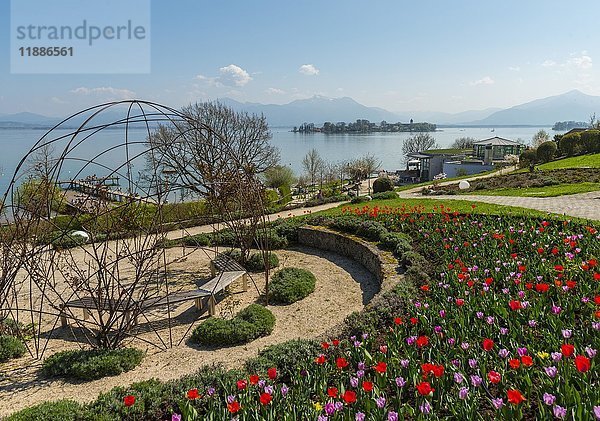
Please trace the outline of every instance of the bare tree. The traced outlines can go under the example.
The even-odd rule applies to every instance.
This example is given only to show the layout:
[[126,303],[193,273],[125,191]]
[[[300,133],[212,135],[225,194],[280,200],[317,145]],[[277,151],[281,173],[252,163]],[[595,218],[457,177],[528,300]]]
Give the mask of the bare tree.
[[153,160],[150,164],[152,171],[160,174],[166,169],[177,175],[169,181],[198,194],[214,193],[216,182],[220,181],[220,173],[233,173],[239,169],[254,174],[261,174],[278,163],[279,155],[278,150],[269,143],[271,137],[265,117],[235,111],[216,101],[191,105],[181,110],[186,120],[176,122],[171,125],[162,125],[149,137],[149,144],[154,151]]
[[405,139],[402,147],[402,151],[405,156],[411,153],[415,153],[438,147],[438,146],[434,137],[428,133],[417,133]]
[[302,161],[303,167],[311,181],[311,184],[314,184],[317,177],[322,171],[324,166],[324,162],[317,150],[313,148],[305,155]]
[[461,149],[469,149],[473,148],[473,144],[478,140],[472,137],[461,137],[456,139],[455,140],[451,146],[452,148]]
[[545,130],[541,129],[533,135],[532,140],[532,145],[535,149],[543,143],[549,141],[550,137],[548,133]]

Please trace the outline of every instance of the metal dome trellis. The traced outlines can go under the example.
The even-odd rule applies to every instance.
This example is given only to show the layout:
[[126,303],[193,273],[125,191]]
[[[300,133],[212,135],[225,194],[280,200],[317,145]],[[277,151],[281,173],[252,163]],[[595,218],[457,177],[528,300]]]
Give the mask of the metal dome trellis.
[[[107,103],[86,109],[64,120],[42,136],[17,166],[3,201],[2,212],[5,222],[2,232],[0,287],[1,315],[28,322],[36,329],[30,352],[36,356],[42,355],[52,334],[46,331],[49,324],[51,333],[58,323],[70,318],[73,334],[96,346],[112,348],[133,337],[162,348],[172,346],[169,266],[164,249],[159,246],[167,234],[164,213],[169,197],[185,187],[175,182],[169,183],[165,158],[148,140],[161,125],[175,131],[174,142],[184,141],[186,137],[202,132],[213,138],[220,135],[205,124],[191,120],[181,112],[152,102],[132,100]],[[145,304],[163,299],[166,310],[166,326],[157,327],[147,318]],[[151,338],[138,336],[137,319],[143,317]],[[117,110],[123,112],[124,118],[111,118]],[[228,176],[244,178],[243,171]],[[73,309],[84,309],[82,318]]]

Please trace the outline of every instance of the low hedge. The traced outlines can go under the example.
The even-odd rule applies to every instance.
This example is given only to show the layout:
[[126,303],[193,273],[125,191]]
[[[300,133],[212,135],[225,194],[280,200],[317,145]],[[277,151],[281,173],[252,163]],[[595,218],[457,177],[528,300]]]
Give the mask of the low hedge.
[[285,304],[291,304],[304,298],[315,290],[316,279],[313,273],[305,269],[290,267],[281,270],[274,274],[269,283],[269,297],[274,303]]
[[88,380],[92,380],[110,376],[114,376],[131,370],[141,363],[145,352],[132,348],[124,348],[115,350],[87,350],[65,351],[59,352],[49,357],[43,362],[42,371],[44,375],[51,377],[58,376],[73,379]]
[[383,200],[396,199],[398,198],[398,194],[394,191],[384,191],[386,192],[381,192],[375,193],[372,195],[372,199],[375,200]]
[[196,327],[191,336],[191,342],[208,346],[231,346],[251,342],[259,337],[269,335],[273,330],[275,323],[275,317],[269,309],[257,304],[251,304],[240,312],[232,319],[225,319],[213,317],[209,318]]
[[83,407],[79,403],[72,400],[59,400],[46,402],[21,410],[6,418],[5,421],[72,421],[84,419],[89,419],[83,413]]
[[245,364],[246,370],[250,373],[266,373],[269,368],[273,367],[277,367],[279,376],[283,382],[290,381],[303,369],[307,369],[312,365],[314,356],[319,354],[321,350],[321,344],[319,341],[306,339],[296,339],[269,346],[259,352],[257,357],[247,360]]
[[[251,254],[245,265],[246,269],[255,272],[260,272],[265,270],[265,260],[262,252],[256,252]],[[279,259],[277,255],[273,252],[269,252],[267,257],[269,268],[271,269],[279,266]]]
[[26,351],[26,347],[21,340],[15,337],[7,335],[0,335],[0,362],[4,362],[10,359],[20,357],[24,355]]

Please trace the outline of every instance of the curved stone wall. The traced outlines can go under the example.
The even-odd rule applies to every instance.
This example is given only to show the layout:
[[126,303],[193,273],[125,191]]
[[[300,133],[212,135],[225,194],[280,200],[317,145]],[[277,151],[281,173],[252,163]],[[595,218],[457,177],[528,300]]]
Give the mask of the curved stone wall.
[[364,266],[368,271],[374,275],[379,282],[381,290],[385,290],[397,283],[400,278],[399,267],[398,261],[391,252],[382,250],[372,243],[355,236],[334,231],[323,227],[305,226],[299,228],[298,235],[298,240],[300,244],[337,253],[348,257]]

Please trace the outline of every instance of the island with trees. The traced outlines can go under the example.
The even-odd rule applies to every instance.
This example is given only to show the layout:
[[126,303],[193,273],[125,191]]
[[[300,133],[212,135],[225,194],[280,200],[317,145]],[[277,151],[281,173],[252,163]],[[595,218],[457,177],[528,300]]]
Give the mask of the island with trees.
[[354,122],[347,123],[343,122],[331,123],[333,122],[325,122],[321,128],[312,123],[304,123],[299,126],[295,126],[292,131],[296,133],[311,133],[320,132],[328,134],[341,133],[361,133],[384,132],[431,132],[436,131],[436,124],[424,122],[415,122],[411,119],[409,123],[389,123],[383,120],[379,124],[370,122],[369,120],[359,119]]
[[570,120],[572,121],[560,121],[555,123],[552,128],[553,131],[567,131],[576,128],[587,128],[589,127],[589,123],[580,121],[579,122]]

